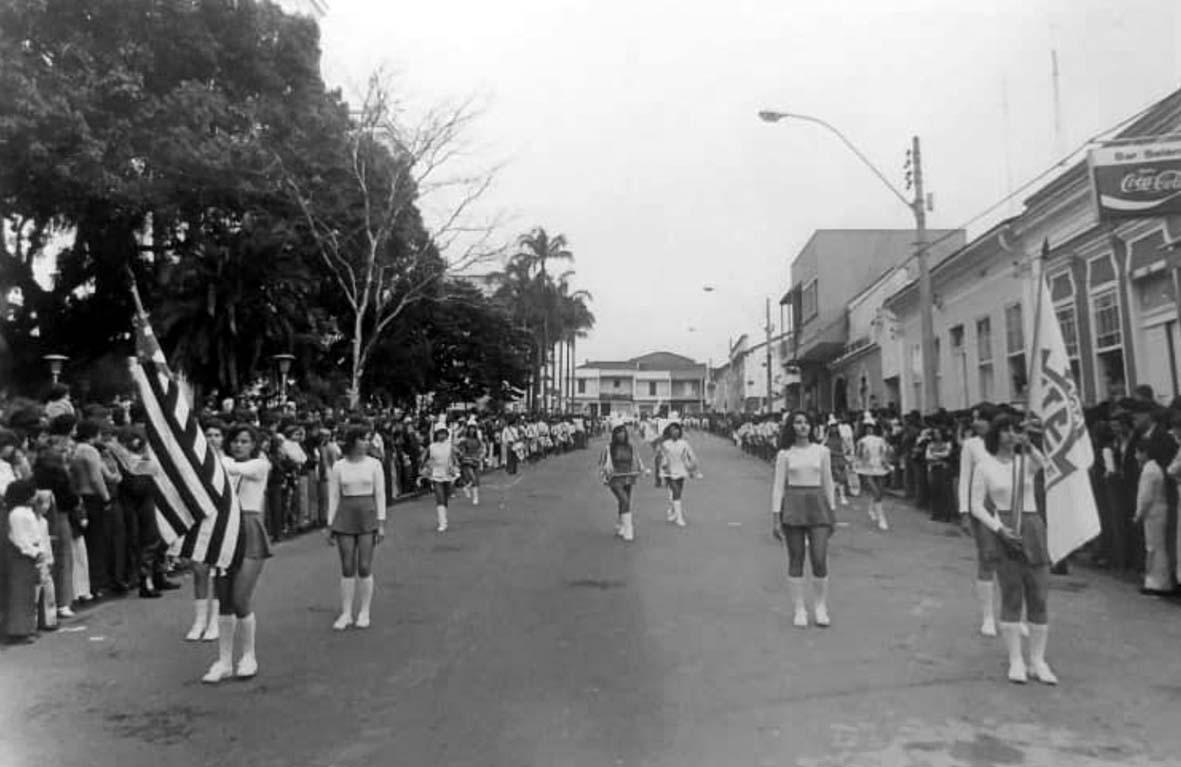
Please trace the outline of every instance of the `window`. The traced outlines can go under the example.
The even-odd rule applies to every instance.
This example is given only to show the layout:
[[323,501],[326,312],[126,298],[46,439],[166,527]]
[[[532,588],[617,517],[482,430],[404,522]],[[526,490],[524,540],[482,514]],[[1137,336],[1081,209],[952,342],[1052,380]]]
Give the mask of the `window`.
[[620,379],[613,379],[613,387],[614,389],[618,389],[621,387],[621,383]]
[[964,337],[964,329],[963,325],[957,325],[949,329],[949,337],[951,349],[956,353],[960,353],[963,349]]
[[1095,337],[1097,371],[1098,395],[1102,398],[1125,396],[1127,387],[1122,345],[1122,326],[1118,293],[1116,285],[1095,290],[1091,296],[1091,307]]
[[1056,308],[1055,312],[1063,337],[1065,347],[1073,377],[1076,385],[1081,391],[1081,365],[1079,354],[1076,311],[1072,303]]
[[1010,383],[1010,398],[1022,398],[1025,394],[1028,383],[1025,353],[1025,347],[1022,308],[1019,302],[1005,307],[1006,339],[1006,346]]
[[817,280],[813,279],[804,286],[801,296],[801,313],[802,321],[806,322],[814,317],[818,314],[818,291]]
[[1024,351],[1025,345],[1022,312],[1022,308],[1020,302],[1006,307],[1005,312],[1006,334],[1006,348],[1009,355]]
[[1122,329],[1119,310],[1119,305],[1116,288],[1112,287],[1098,292],[1092,297],[1092,312],[1094,320],[1096,339],[1096,349],[1101,350],[1122,346]]
[[586,379],[577,379],[577,394],[586,394]]
[[988,401],[992,399],[994,386],[993,379],[993,367],[991,363],[987,363],[979,366],[979,377],[980,399],[983,401]]
[[976,323],[978,358],[979,363],[986,363],[992,361],[991,326],[990,317],[983,317],[978,319]]
[[649,381],[648,384],[648,392],[649,396],[655,396],[657,393],[657,383],[654,381]]

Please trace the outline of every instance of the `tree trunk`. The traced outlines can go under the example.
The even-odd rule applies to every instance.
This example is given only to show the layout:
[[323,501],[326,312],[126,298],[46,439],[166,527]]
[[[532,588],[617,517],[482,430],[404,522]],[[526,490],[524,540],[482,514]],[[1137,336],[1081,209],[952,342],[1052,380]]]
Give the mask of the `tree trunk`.
[[361,325],[361,319],[358,312],[354,325],[354,333],[352,341],[352,360],[350,384],[348,396],[350,410],[357,411],[361,395],[361,380],[364,370],[362,354]]

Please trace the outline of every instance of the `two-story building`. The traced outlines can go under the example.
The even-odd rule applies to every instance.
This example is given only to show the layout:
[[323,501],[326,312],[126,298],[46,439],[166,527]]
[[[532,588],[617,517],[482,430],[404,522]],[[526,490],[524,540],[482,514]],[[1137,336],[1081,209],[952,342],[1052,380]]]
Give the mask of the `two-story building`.
[[[1091,170],[1083,159],[1027,197],[1021,214],[991,228],[931,269],[940,405],[949,409],[965,408],[979,401],[1021,402],[1025,400],[1039,275],[1045,280],[1083,401],[1089,405],[1123,396],[1140,384],[1149,384],[1162,404],[1181,394],[1181,332],[1178,327],[1177,294],[1181,216],[1100,219]],[[896,345],[903,409],[930,410],[924,402],[919,349],[920,323],[916,284],[912,281],[884,301],[883,308],[897,319]],[[1153,105],[1112,138],[1127,143],[1176,134],[1181,128],[1181,90]]]
[[[792,286],[780,303],[790,307],[794,336],[790,343],[793,358],[789,361],[799,370],[799,406],[808,409],[831,410],[839,404],[830,365],[846,354],[850,340],[848,307],[851,300],[893,269],[900,268],[915,256],[915,234],[913,230],[816,230],[791,264]],[[964,230],[929,230],[929,261],[935,263],[964,244]],[[848,380],[843,380],[839,396],[848,401]]]
[[588,361],[575,369],[574,409],[595,416],[615,415],[634,416],[663,412],[700,413],[706,409],[706,392],[707,366],[684,356],[661,351],[622,361]]

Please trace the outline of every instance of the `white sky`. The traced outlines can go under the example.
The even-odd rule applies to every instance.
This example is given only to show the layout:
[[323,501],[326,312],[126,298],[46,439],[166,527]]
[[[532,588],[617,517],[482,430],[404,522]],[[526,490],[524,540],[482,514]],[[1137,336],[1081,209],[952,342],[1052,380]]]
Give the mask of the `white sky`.
[[[789,262],[816,228],[910,227],[911,215],[835,138],[815,126],[799,123],[764,124],[755,115],[763,107],[821,116],[841,128],[899,186],[911,134],[922,136],[928,189],[936,195],[930,227],[957,227],[1091,136],[1181,86],[1181,2],[1173,0],[735,0],[725,3],[684,0],[441,0],[396,4],[381,0],[333,0],[322,23],[325,78],[351,95],[375,66],[391,66],[412,102],[425,103],[477,95],[488,105],[472,136],[486,162],[508,161],[487,204],[512,216],[505,237],[538,225],[567,236],[577,259],[575,284],[593,293],[597,327],[578,350],[578,358],[623,358],[660,348],[707,360],[724,358],[728,338],[761,328],[764,296],[777,300],[787,287]],[[1064,135],[1054,136],[1050,49],[1058,49]],[[1005,120],[1002,94],[1007,88],[1010,116]]]

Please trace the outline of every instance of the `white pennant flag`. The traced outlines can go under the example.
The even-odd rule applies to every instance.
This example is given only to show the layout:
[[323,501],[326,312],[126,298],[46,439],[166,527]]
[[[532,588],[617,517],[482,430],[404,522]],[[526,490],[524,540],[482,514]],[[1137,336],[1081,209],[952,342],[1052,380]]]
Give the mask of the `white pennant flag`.
[[1054,313],[1048,287],[1044,280],[1039,280],[1038,314],[1035,318],[1037,342],[1031,366],[1030,405],[1033,414],[1040,420],[1043,431],[1043,450],[1047,459],[1045,478],[1048,549],[1051,560],[1056,563],[1100,533],[1100,523],[1088,471],[1094,460],[1093,448],[1085,423],[1082,404],[1072,373],[1061,329]]

